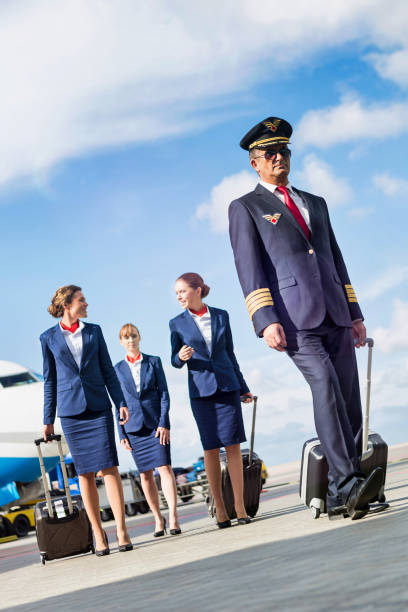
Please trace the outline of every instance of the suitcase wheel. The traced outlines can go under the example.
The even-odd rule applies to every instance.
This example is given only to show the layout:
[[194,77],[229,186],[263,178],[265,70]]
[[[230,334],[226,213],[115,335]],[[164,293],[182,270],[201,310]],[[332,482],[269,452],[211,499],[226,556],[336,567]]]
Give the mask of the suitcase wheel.
[[313,519],[317,519],[319,518],[321,513],[320,508],[317,508],[313,506],[311,506],[311,510]]
[[42,565],[45,565],[45,561],[46,561],[45,555],[42,554],[41,557],[41,561]]
[[383,494],[379,496],[378,499],[379,503],[384,503],[386,502],[386,498],[384,494]]

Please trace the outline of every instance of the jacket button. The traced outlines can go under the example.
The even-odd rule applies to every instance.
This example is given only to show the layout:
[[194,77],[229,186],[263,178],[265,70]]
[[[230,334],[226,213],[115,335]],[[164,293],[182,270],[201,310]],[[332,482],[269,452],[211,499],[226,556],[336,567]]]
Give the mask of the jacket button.
[[308,253],[311,255],[314,254],[314,250],[313,249],[309,249]]

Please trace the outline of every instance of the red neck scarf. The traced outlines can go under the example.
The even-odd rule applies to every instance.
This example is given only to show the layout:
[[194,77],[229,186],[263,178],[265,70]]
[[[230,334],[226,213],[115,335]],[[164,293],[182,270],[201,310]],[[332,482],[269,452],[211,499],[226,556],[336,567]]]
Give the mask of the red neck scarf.
[[77,320],[74,324],[69,327],[70,326],[67,326],[61,322],[60,321],[61,328],[72,333],[74,333],[79,327],[79,320]]
[[201,317],[202,316],[206,313],[207,313],[207,306],[204,304],[202,308],[198,311],[194,310],[191,308],[189,309],[191,313],[195,314],[196,315]]
[[132,357],[128,355],[126,355],[126,360],[132,364],[133,364],[141,358],[141,354],[139,353],[136,357]]

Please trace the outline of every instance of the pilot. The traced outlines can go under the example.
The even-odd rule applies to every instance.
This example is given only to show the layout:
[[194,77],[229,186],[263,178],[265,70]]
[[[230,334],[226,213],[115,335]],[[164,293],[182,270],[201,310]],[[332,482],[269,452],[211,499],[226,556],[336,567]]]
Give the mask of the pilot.
[[87,317],[87,303],[80,287],[67,284],[56,291],[48,310],[53,317],[61,319],[58,323],[41,334],[40,338],[43,355],[44,393],[44,439],[53,432],[57,406],[62,428],[70,450],[79,479],[80,488],[85,508],[92,526],[96,544],[96,556],[104,556],[110,553],[107,536],[101,525],[99,500],[94,474],[101,470],[104,478],[107,495],[117,524],[117,535],[120,553],[133,549],[126,529],[123,487],[118,469],[118,459],[115,441],[113,416],[108,391],[113,400],[122,423],[126,423],[129,415],[119,382],[112,364],[100,326],[80,320]]
[[249,153],[250,164],[260,178],[255,190],[233,201],[229,208],[230,237],[238,275],[256,335],[263,338],[270,348],[288,354],[299,369],[311,388],[316,429],[329,465],[328,515],[331,520],[347,514],[353,519],[362,518],[369,510],[368,502],[375,497],[383,483],[384,471],[377,467],[366,479],[360,472],[360,460],[362,441],[362,415],[354,343],[358,347],[363,346],[366,335],[363,317],[340,250],[331,226],[327,205],[324,199],[293,187],[289,180],[291,152],[288,147],[293,128],[286,120],[276,117],[268,117],[250,129],[239,145]]

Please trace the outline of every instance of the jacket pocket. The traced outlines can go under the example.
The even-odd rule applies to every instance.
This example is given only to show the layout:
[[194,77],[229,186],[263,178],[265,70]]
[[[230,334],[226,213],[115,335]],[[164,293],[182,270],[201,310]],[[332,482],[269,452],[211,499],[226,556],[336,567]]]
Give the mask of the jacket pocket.
[[277,284],[279,288],[280,289],[282,289],[292,286],[296,285],[297,283],[296,279],[292,276],[288,276],[280,279],[278,279]]

